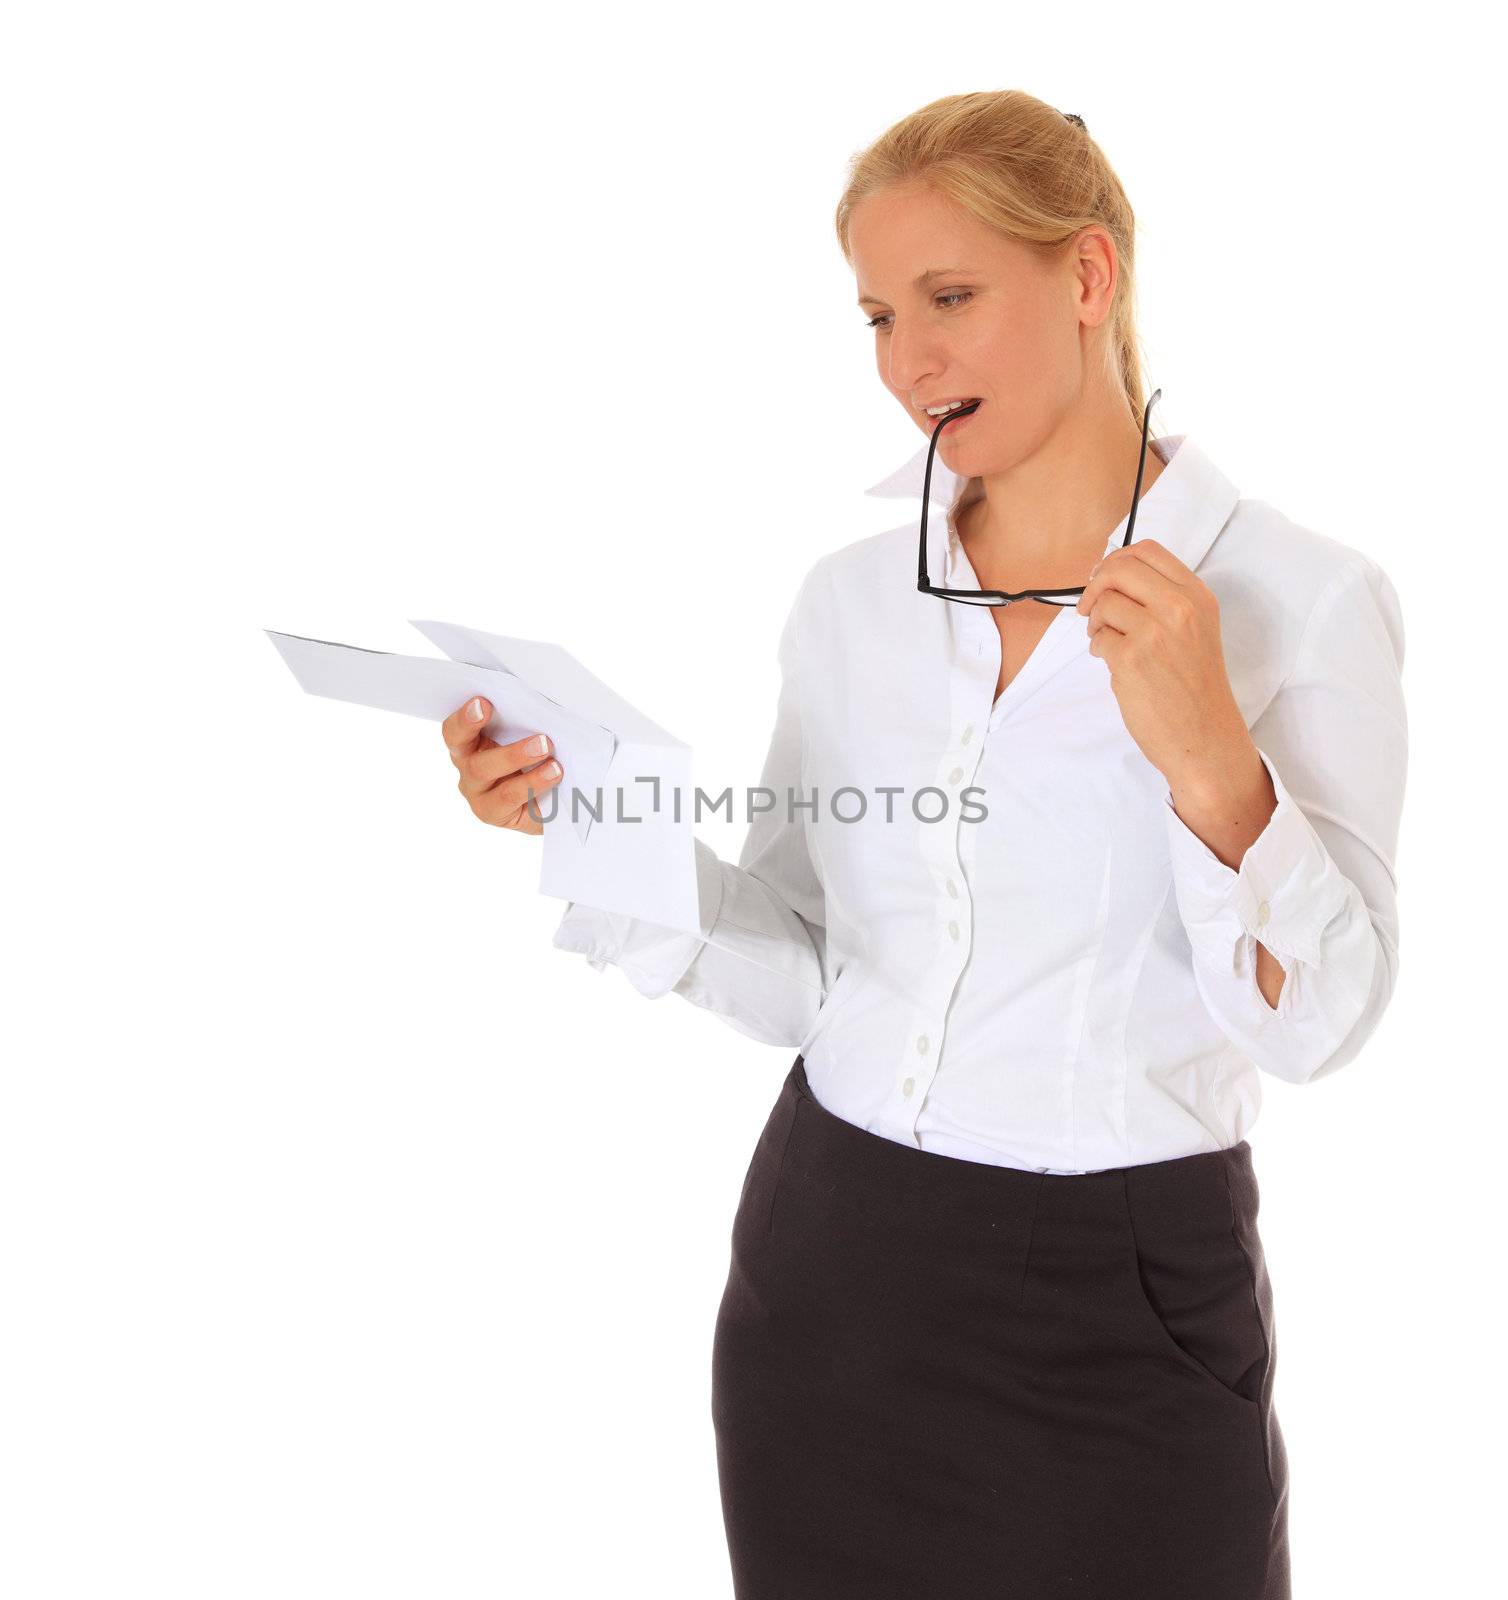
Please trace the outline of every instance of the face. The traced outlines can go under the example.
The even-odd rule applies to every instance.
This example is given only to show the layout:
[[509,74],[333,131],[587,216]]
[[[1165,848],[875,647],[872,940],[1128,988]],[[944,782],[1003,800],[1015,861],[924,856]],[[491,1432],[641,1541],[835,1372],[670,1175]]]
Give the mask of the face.
[[1084,229],[1067,248],[1053,255],[1002,236],[926,185],[906,183],[869,195],[851,213],[849,241],[862,313],[872,322],[878,375],[918,429],[930,437],[938,422],[921,407],[958,399],[983,401],[975,413],[943,426],[936,453],[952,471],[966,477],[1001,472],[1038,450],[1096,381],[1103,383],[1101,326],[1109,316],[1114,277],[1114,246],[1102,229]]

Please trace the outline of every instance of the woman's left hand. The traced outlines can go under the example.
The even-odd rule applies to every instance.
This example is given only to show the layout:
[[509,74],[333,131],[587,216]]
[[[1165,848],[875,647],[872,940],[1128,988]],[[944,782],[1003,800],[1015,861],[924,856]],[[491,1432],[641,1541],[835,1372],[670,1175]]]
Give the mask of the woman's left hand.
[[1217,600],[1211,591],[1185,564],[1154,539],[1144,539],[1108,552],[1093,570],[1076,609],[1089,617],[1090,653],[1105,660],[1126,728],[1147,759],[1159,769],[1173,791],[1216,783],[1232,762],[1254,751],[1254,744],[1231,688],[1223,655]]

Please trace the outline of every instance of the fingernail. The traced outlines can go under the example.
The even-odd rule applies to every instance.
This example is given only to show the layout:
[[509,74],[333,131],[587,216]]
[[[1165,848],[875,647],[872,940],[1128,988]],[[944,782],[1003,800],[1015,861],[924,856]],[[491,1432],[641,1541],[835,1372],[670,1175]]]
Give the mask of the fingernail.
[[526,754],[540,755],[545,753],[549,746],[548,738],[541,734],[533,738],[529,743]]
[[558,762],[553,759],[543,765],[541,769],[545,776],[549,778],[557,777],[560,773],[560,767]]
[[483,721],[483,708],[479,697],[475,697],[468,702],[467,711],[468,719],[472,721]]

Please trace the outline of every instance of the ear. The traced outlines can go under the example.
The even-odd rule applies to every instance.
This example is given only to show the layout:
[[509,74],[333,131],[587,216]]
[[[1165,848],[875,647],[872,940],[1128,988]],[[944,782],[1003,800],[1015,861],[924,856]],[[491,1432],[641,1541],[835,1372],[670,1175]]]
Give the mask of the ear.
[[1080,231],[1071,244],[1080,319],[1085,327],[1098,327],[1110,315],[1118,276],[1118,255],[1115,244],[1107,230],[1098,225],[1091,225]]

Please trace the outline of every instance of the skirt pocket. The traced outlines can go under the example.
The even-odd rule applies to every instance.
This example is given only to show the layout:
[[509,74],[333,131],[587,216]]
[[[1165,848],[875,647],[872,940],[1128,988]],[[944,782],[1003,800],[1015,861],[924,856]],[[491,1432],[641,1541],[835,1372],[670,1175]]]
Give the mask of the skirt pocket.
[[1172,1360],[1256,1411],[1261,1408],[1269,1361],[1269,1343],[1250,1260],[1235,1234],[1233,1210],[1222,1173],[1206,1204],[1192,1204],[1193,1195],[1137,1193],[1134,1174],[1125,1189],[1128,1262],[1132,1299],[1147,1334]]
[[745,1238],[764,1240],[769,1238],[773,1228],[774,1205],[799,1104],[794,1087],[788,1080],[773,1105],[757,1142],[744,1178],[735,1219],[735,1229]]

